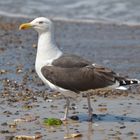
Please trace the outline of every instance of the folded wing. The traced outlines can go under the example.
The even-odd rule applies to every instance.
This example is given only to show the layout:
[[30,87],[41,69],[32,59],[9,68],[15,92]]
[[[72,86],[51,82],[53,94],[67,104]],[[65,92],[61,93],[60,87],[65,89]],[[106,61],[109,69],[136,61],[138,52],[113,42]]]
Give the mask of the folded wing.
[[109,86],[114,85],[118,79],[118,75],[111,70],[98,65],[92,65],[91,62],[76,56],[64,56],[62,59],[62,57],[52,63],[52,66],[46,66],[42,67],[41,71],[43,75],[48,81],[57,86],[77,92],[80,91],[85,91],[91,89],[103,88]]

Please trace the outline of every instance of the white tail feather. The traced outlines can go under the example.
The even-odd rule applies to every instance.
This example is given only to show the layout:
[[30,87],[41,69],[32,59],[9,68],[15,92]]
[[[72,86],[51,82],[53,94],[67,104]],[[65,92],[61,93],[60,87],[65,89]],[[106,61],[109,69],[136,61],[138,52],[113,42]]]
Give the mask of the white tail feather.
[[115,89],[121,90],[125,90],[129,89],[123,86],[120,86]]

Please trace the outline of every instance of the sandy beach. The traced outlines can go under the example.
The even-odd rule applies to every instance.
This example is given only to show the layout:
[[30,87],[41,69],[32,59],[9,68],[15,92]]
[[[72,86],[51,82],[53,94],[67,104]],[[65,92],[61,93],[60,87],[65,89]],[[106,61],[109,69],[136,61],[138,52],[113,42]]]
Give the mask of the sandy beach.
[[[77,101],[71,101],[70,119],[72,116],[76,116],[80,119],[75,121],[71,120],[66,124],[62,125],[59,127],[45,127],[42,119],[51,117],[60,118],[64,115],[65,99],[57,93],[53,94],[48,94],[48,88],[44,86],[44,85],[35,72],[34,66],[36,53],[37,35],[33,30],[23,31],[19,31],[18,27],[21,23],[30,21],[33,19],[23,18],[14,18],[1,16],[0,19],[0,92],[0,140],[11,140],[18,135],[28,135],[33,136],[39,133],[42,137],[39,140],[55,140],[53,139],[63,140],[65,135],[78,132],[82,134],[82,136],[74,139],[76,140],[136,140],[140,139],[140,85],[131,86],[127,91],[112,90],[110,91],[102,90],[104,91],[95,91],[91,93],[93,110],[93,122],[86,121],[87,117],[87,102],[85,96]],[[55,26],[55,37],[58,45],[64,52],[80,55],[96,63],[106,66],[123,75],[128,76],[131,78],[135,78],[140,79],[140,26],[132,26],[120,24],[95,22],[86,22],[62,20],[58,19],[53,19]],[[14,126],[14,122],[22,118],[23,122],[19,122]]]

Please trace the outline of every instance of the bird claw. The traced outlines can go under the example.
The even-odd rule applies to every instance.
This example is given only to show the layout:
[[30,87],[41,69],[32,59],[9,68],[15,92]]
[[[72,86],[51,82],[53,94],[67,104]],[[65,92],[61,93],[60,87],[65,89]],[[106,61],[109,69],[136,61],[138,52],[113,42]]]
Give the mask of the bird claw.
[[67,121],[68,119],[64,117],[65,118],[60,118],[61,121]]
[[60,118],[60,119],[63,123],[64,124],[68,124],[68,118]]

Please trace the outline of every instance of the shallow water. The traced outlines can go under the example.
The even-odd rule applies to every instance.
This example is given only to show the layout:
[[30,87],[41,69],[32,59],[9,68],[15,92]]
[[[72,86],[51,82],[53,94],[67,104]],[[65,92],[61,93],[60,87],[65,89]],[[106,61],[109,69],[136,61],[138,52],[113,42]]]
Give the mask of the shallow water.
[[[87,102],[85,98],[76,102],[76,109],[71,109],[69,116],[76,115],[81,119],[77,122],[69,122],[68,124],[53,128],[46,128],[42,123],[44,118],[49,117],[54,117],[61,118],[64,114],[64,110],[65,100],[61,98],[50,101],[45,99],[43,94],[47,91],[45,86],[37,76],[34,70],[34,62],[36,53],[36,49],[32,47],[36,44],[37,37],[36,32],[31,30],[27,31],[19,31],[18,27],[20,23],[27,22],[28,19],[1,17],[0,34],[1,38],[0,43],[0,69],[6,71],[1,73],[0,81],[1,85],[0,102],[0,140],[7,140],[5,136],[28,135],[33,135],[37,132],[41,132],[42,137],[41,140],[45,140],[48,139],[53,140],[55,139],[62,140],[67,133],[73,133],[80,132],[83,136],[76,140],[94,140],[92,139],[101,140],[99,139],[107,140],[118,139],[116,140],[125,139],[130,140],[132,139],[140,139],[140,114],[140,87],[133,87],[134,91],[129,90],[124,94],[118,94],[118,92],[112,92],[109,96],[96,94],[92,99],[92,103],[94,114],[92,123],[87,122]],[[56,21],[55,19],[55,36],[58,46],[65,52],[78,54],[97,63],[111,68],[124,75],[128,75],[131,77],[140,79],[140,38],[140,30],[138,26],[132,26],[108,24],[81,22],[83,23],[77,22]],[[3,125],[6,123],[12,123],[15,119],[30,116],[37,118],[34,120],[29,122],[19,123],[15,129],[9,127],[9,125]],[[138,88],[138,90],[134,90]]]
[[[71,109],[70,112],[70,116],[74,115],[78,115],[81,119],[78,121],[74,121],[68,120],[68,124],[57,127],[45,127],[43,124],[43,119],[47,117],[54,117],[59,118],[63,116],[63,113],[65,101],[63,99],[55,100],[51,102],[45,101],[41,98],[37,98],[37,102],[30,102],[27,104],[34,107],[28,109],[24,108],[25,102],[12,103],[7,106],[6,101],[1,105],[3,109],[0,116],[0,124],[4,124],[6,122],[9,124],[14,122],[15,119],[24,118],[29,116],[38,118],[33,121],[17,123],[17,128],[9,128],[9,126],[5,126],[1,125],[0,128],[1,131],[8,130],[10,133],[5,133],[0,135],[1,140],[7,140],[4,136],[27,135],[34,136],[36,132],[40,132],[42,136],[41,140],[45,140],[47,139],[52,140],[56,139],[63,140],[65,135],[68,134],[76,133],[78,132],[82,134],[82,138],[78,138],[75,140],[90,140],[97,139],[95,140],[118,139],[125,139],[130,140],[135,139],[139,139],[140,137],[139,131],[140,127],[140,118],[138,114],[140,114],[139,110],[140,106],[139,102],[140,100],[140,96],[137,96],[137,99],[132,99],[128,97],[114,98],[104,98],[95,97],[94,100],[96,99],[96,102],[92,100],[92,105],[96,114],[93,118],[94,121],[91,124],[82,118],[87,118],[87,109],[84,108],[87,107],[87,102],[84,97],[81,102],[78,102],[76,111]],[[7,115],[6,111],[12,114]],[[107,108],[107,110],[103,111],[103,108]],[[54,105],[57,107],[52,107]],[[72,140],[74,139],[69,139]]]
[[0,15],[17,16],[35,17],[39,16],[52,17],[60,18],[77,19],[84,19],[82,20],[89,19],[103,21],[105,20],[110,21],[123,22],[139,24],[140,22],[140,13],[139,15],[140,7],[140,1],[138,0],[103,0],[75,0],[58,0],[60,1],[54,0],[39,0],[41,1],[33,0],[23,0],[25,1],[19,0],[1,0],[0,3]]

